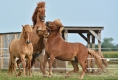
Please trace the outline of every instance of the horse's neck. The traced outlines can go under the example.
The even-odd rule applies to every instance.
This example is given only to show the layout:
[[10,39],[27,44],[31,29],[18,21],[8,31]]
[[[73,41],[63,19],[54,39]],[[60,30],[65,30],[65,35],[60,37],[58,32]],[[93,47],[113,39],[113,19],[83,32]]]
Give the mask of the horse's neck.
[[23,35],[23,33],[22,31],[19,39],[19,42],[22,44],[26,44],[25,39]]
[[33,29],[32,36],[31,35],[31,40],[32,44],[34,44],[41,45],[38,43],[41,43],[43,41],[44,37],[42,36],[38,36],[35,29]]
[[62,40],[62,38],[59,32],[58,33],[55,31],[51,31],[48,37],[47,43],[53,42],[51,43],[58,42],[60,40]]
[[43,25],[44,23],[44,21],[43,23],[39,17],[37,17],[36,24],[34,25]]
[[42,22],[40,18],[38,17],[37,16],[36,22],[40,22],[41,23]]
[[32,44],[37,43],[39,39],[39,36],[37,34],[35,29],[34,28],[31,36],[31,40]]

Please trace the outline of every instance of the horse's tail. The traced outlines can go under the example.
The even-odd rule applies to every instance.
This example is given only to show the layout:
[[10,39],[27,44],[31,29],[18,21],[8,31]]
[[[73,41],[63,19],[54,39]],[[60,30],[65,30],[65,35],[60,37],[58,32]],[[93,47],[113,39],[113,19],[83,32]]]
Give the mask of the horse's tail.
[[14,64],[12,60],[10,56],[9,63],[9,70],[8,68],[9,74],[12,74],[13,72],[14,66],[15,62]]
[[15,68],[13,68],[15,63],[12,61],[12,59],[11,55],[10,46],[9,47],[9,51],[10,55],[9,64],[8,73],[11,74],[13,73],[13,69]]
[[96,60],[97,66],[103,70],[104,72],[104,69],[101,58],[96,54],[94,50],[88,49],[88,52],[92,55],[93,55]]
[[[108,65],[107,60],[106,59],[102,59],[102,62],[106,68]],[[104,57],[102,53],[100,54],[101,58],[105,58]]]

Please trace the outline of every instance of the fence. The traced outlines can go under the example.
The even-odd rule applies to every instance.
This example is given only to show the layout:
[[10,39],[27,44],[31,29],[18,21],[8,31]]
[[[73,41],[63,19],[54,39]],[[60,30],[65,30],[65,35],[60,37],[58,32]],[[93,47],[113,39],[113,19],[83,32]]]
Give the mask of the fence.
[[[109,63],[107,68],[105,69],[117,69],[118,71],[118,56],[117,58],[118,54],[118,48],[117,51],[111,51],[103,52],[104,55],[108,57],[106,58],[100,58],[102,59],[106,59],[108,62]],[[4,51],[3,55],[0,55],[0,69],[8,69],[9,59],[9,53],[8,48],[0,48],[0,51],[1,49],[3,53]],[[69,65],[68,68],[63,68],[65,67],[61,68],[52,68],[55,70],[67,70],[65,69],[70,70],[73,68],[69,66],[71,65],[67,64]],[[115,52],[115,58],[114,56],[112,57],[107,56],[110,54],[114,54]],[[88,69],[92,70],[90,69],[95,69],[95,70],[99,68],[95,67],[96,68],[86,68]],[[36,67],[37,68],[33,67],[32,69],[40,69]],[[95,59],[93,58],[86,58],[89,59]],[[81,68],[80,67],[80,69],[81,69]]]

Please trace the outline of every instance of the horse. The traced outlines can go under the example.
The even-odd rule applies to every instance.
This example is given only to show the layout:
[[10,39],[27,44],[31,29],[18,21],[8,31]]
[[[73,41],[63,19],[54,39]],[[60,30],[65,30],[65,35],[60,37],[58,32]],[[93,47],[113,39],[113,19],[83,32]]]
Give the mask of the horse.
[[[48,34],[45,24],[44,20],[45,22],[45,2],[39,2],[38,4],[37,2],[37,7],[36,7],[32,16],[33,28],[32,26],[33,29],[31,37],[31,41],[33,46],[33,52],[32,56],[31,67],[33,67],[33,65],[35,62],[35,60],[38,60],[40,63],[40,69],[43,74],[45,73],[45,70],[43,66],[45,51],[45,46],[47,39]],[[17,64],[20,64],[21,62],[21,60],[19,60],[18,59]]]
[[49,33],[45,49],[46,53],[45,52],[44,66],[44,68],[47,62],[48,62],[48,58],[50,58],[49,63],[49,73],[48,77],[51,77],[52,75],[52,65],[55,58],[59,60],[66,61],[70,61],[72,65],[74,68],[75,69],[67,73],[66,77],[69,77],[71,73],[77,72],[79,70],[78,65],[78,61],[81,66],[83,70],[81,75],[80,78],[80,79],[84,79],[83,78],[87,69],[87,60],[88,54],[90,54],[94,56],[96,60],[99,65],[97,66],[100,67],[102,69],[103,69],[102,62],[99,56],[95,54],[93,53],[95,52],[91,52],[93,51],[87,48],[81,43],[70,43],[65,41],[61,36],[61,32],[63,29],[64,28],[60,20],[58,19],[53,21],[48,21],[46,22],[46,26],[50,29],[50,33]]
[[[31,63],[33,51],[33,47],[31,41],[30,40],[32,32],[32,27],[30,25],[26,24],[27,25],[22,25],[22,31],[20,35],[20,38],[18,39],[13,39],[10,44],[9,47],[10,58],[9,61],[9,73],[12,74],[14,70],[16,76],[18,76],[18,75],[15,68],[16,68],[16,58],[20,58],[19,59],[22,63],[24,76],[26,76],[26,74],[25,69],[26,71],[25,58],[26,58],[28,62],[27,61],[28,67],[27,68],[29,69],[27,69],[30,77],[31,75],[31,69],[30,71],[31,67]],[[21,71],[19,64],[18,66],[19,70]]]
[[[34,13],[32,17],[33,25],[33,31],[31,39],[31,41],[33,45],[33,57],[31,65],[32,63],[32,67],[35,62],[35,60],[38,60],[40,64],[40,69],[43,74],[44,74],[45,71],[43,70],[45,70],[43,66],[45,51],[45,46],[47,39],[48,34],[47,31],[46,26],[44,20],[45,22],[45,2],[40,2],[36,5],[38,6],[36,7]],[[34,56],[37,55],[38,54],[38,56]]]

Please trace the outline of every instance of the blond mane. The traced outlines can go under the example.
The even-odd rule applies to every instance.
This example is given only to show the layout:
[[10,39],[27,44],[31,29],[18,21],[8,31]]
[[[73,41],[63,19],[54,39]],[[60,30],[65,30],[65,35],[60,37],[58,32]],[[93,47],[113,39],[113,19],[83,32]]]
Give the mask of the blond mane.
[[32,31],[32,27],[30,25],[26,24],[27,25],[22,25],[22,31],[20,35],[20,39],[24,34],[24,32],[26,32],[31,33]]
[[27,24],[25,26],[24,24],[24,29],[22,30],[26,30],[24,31],[29,33],[32,32],[32,26]]
[[61,34],[61,31],[62,31],[64,27],[60,20],[59,19],[55,19],[57,20],[54,20],[54,23],[61,28],[60,29],[60,30],[59,30]]
[[35,9],[32,17],[33,25],[33,27],[36,23],[37,13],[37,9],[41,8],[45,8],[45,2],[39,2],[38,4],[37,2],[37,7]]

